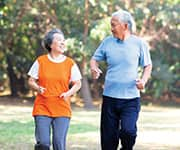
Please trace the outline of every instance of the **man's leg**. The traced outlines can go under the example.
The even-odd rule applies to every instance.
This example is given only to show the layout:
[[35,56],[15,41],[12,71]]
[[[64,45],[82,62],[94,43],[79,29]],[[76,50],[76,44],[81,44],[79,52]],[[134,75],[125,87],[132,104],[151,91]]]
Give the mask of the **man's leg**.
[[102,150],[117,150],[117,149],[119,142],[119,119],[117,114],[116,113],[115,109],[114,109],[116,104],[116,100],[113,100],[115,99],[109,97],[103,96],[103,101],[101,115],[101,146]]
[[137,128],[136,124],[138,119],[138,115],[140,110],[140,98],[134,98],[136,99],[128,100],[127,101],[127,102],[123,107],[121,114],[121,129],[120,133],[121,143],[122,147],[121,150],[133,150],[133,147],[135,143],[136,139]]

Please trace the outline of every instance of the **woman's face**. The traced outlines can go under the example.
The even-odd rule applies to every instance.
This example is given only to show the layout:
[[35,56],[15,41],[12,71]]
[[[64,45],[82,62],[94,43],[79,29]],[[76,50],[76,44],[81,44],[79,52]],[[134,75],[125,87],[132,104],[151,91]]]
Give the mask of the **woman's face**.
[[51,46],[51,51],[56,52],[63,53],[65,50],[65,40],[63,35],[58,33],[55,33],[53,36],[53,40]]

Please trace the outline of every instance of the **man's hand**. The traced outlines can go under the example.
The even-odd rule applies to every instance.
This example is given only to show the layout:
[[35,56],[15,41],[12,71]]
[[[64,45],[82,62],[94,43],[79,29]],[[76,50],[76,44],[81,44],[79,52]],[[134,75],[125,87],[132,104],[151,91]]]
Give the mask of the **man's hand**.
[[98,79],[100,75],[102,72],[98,67],[93,67],[95,68],[91,68],[91,71],[93,79]]
[[143,74],[141,79],[136,79],[136,85],[139,90],[143,90],[145,87],[145,85],[150,77],[152,69],[152,65],[150,64],[146,66],[145,66],[143,70]]
[[139,90],[143,90],[145,87],[145,81],[142,79],[136,79],[136,86]]
[[102,72],[98,67],[99,65],[97,61],[93,59],[91,59],[90,64],[91,71],[93,79],[98,79],[100,75]]

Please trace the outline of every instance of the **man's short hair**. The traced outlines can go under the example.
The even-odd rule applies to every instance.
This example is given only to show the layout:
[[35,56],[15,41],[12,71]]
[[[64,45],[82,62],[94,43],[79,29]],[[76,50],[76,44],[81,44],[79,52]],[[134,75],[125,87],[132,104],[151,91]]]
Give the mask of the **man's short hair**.
[[127,11],[123,10],[118,10],[120,11],[117,11],[113,13],[112,12],[112,17],[115,17],[113,16],[117,17],[120,22],[127,23],[128,24],[128,28],[131,32],[135,32],[136,30],[136,25],[134,19],[131,14]]

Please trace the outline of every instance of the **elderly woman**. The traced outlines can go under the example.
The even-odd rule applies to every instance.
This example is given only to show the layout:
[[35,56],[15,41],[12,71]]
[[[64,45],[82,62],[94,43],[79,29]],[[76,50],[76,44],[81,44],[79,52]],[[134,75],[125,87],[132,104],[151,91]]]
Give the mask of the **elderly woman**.
[[[52,140],[54,150],[66,150],[66,137],[70,121],[71,116],[70,97],[80,89],[81,85],[81,75],[79,70],[77,66],[74,61],[70,58],[64,55],[63,54],[65,47],[65,43],[64,36],[61,30],[57,29],[53,29],[45,35],[43,42],[44,47],[48,50],[48,54],[43,55],[37,58],[37,59],[29,70],[28,75],[30,76],[28,81],[29,85],[33,90],[37,91],[37,95],[34,104],[32,115],[34,116],[35,124],[35,133],[36,141],[35,150],[50,150],[50,139],[51,127],[52,129]],[[72,83],[72,86],[69,90],[69,84]]]

